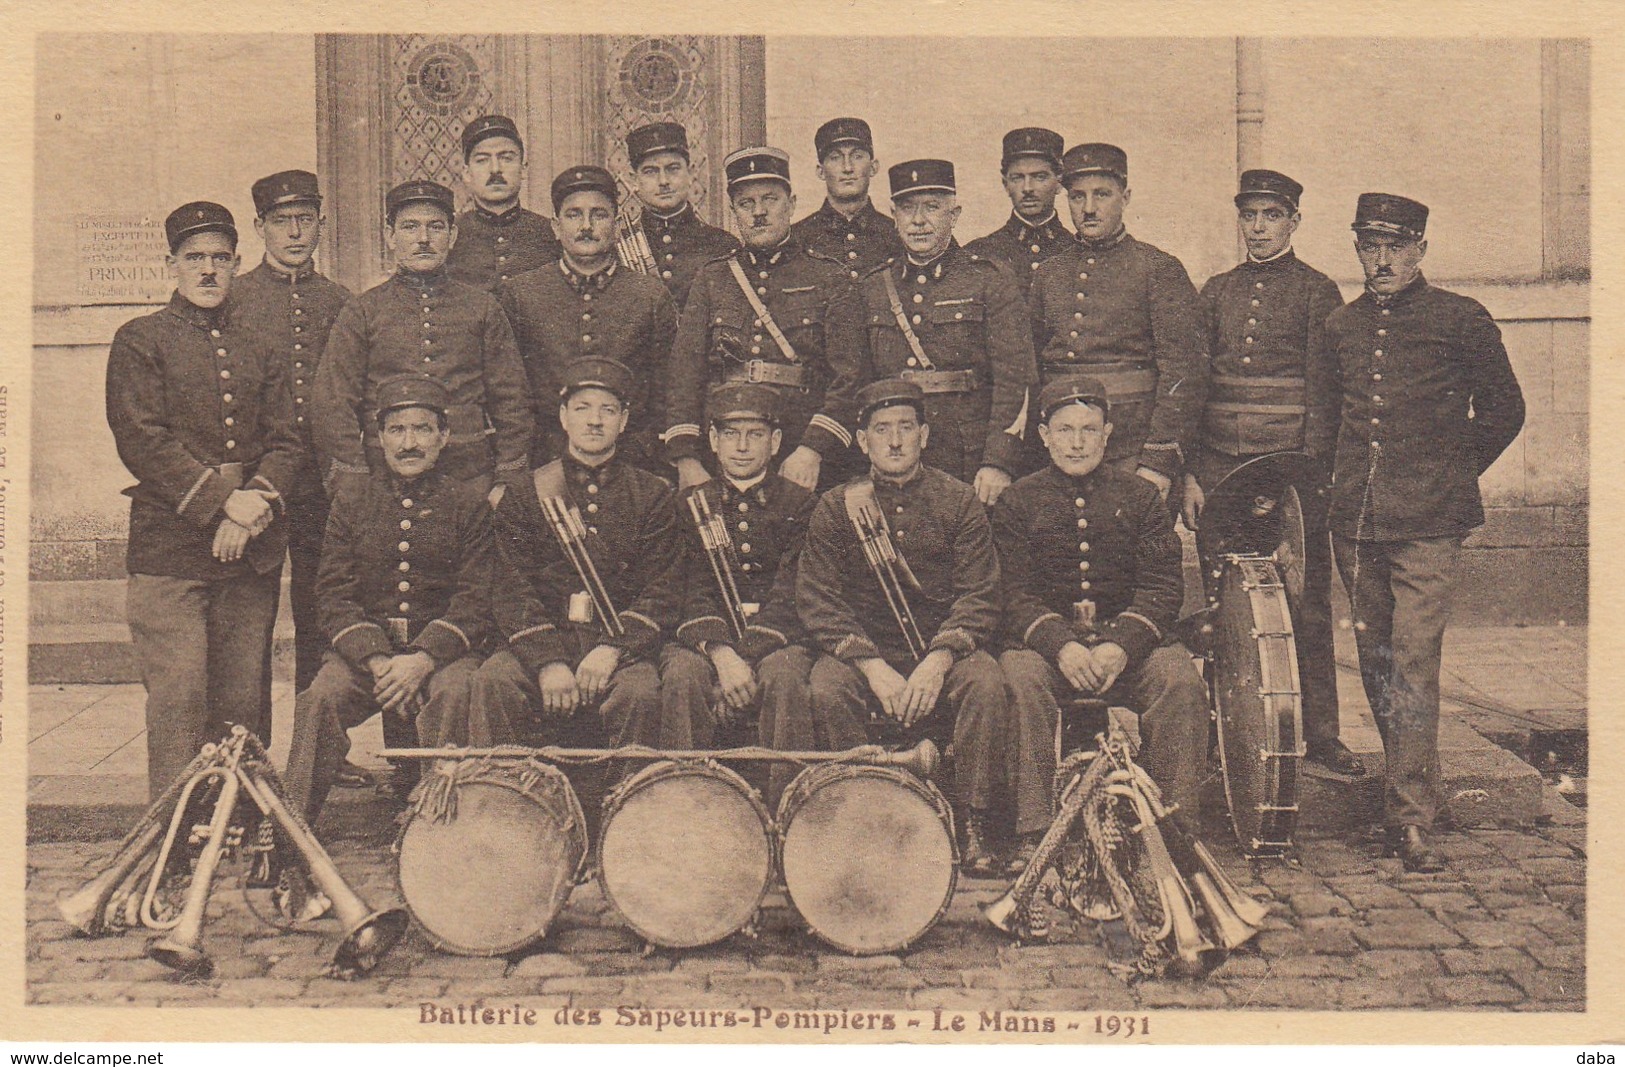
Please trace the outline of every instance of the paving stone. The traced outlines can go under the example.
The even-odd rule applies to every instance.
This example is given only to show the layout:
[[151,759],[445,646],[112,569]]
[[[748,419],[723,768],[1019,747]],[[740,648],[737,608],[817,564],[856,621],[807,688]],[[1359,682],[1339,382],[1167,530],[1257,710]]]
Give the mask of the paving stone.
[[519,959],[510,972],[512,977],[527,978],[543,978],[582,975],[587,972],[587,966],[579,959],[561,953],[545,952]]
[[[593,997],[611,997],[625,987],[625,980],[612,977],[570,976],[545,979],[542,988],[543,995],[568,994],[572,995],[573,1003],[586,1003]],[[712,1005],[706,1004],[695,1004],[696,1007]],[[582,996],[590,999],[581,1000]]]
[[1258,876],[1260,881],[1274,891],[1283,895],[1288,895],[1298,892],[1311,892],[1322,888],[1323,884],[1320,878],[1304,869],[1286,864],[1274,864],[1262,868]]
[[1133,988],[1142,1006],[1149,1008],[1223,1008],[1231,1002],[1226,989],[1213,984],[1190,980],[1151,979],[1140,983]]
[[215,976],[222,979],[239,979],[260,977],[266,973],[270,965],[264,958],[242,954],[236,954],[216,959]]
[[385,986],[385,990],[390,996],[414,999],[434,999],[446,993],[451,984],[448,980],[428,977],[390,979]]
[[1585,1000],[1586,975],[1577,971],[1541,970],[1528,970],[1511,975],[1512,980],[1532,999],[1556,1001],[1568,1001],[1583,1004]]
[[753,969],[775,972],[812,973],[817,970],[817,957],[813,955],[792,955],[780,953],[768,953],[760,955],[752,955],[749,961]]
[[1265,958],[1272,958],[1301,953],[1305,950],[1305,939],[1303,934],[1295,929],[1283,931],[1264,931],[1253,938],[1251,942]]
[[1577,905],[1583,909],[1586,899],[1586,889],[1585,885],[1554,884],[1546,888],[1546,894],[1552,901],[1568,905]]
[[586,965],[588,973],[596,975],[621,975],[668,972],[673,970],[676,961],[671,955],[658,953],[647,957],[630,953],[582,953],[573,958]]
[[1371,909],[1400,908],[1413,906],[1411,898],[1393,886],[1373,881],[1363,881],[1351,883],[1334,881],[1330,883],[1337,893],[1356,909],[1363,911]]
[[906,966],[919,969],[945,967],[955,970],[991,964],[997,961],[1001,946],[999,942],[988,939],[965,939],[957,943],[916,947],[903,955],[902,959]]
[[92,982],[101,978],[108,965],[107,961],[47,960],[36,962],[29,970],[29,980],[59,983],[76,982]]
[[818,969],[819,973],[836,973],[852,971],[873,971],[903,967],[903,960],[895,955],[849,956],[842,954],[832,954],[818,958]]
[[[795,999],[795,1003],[785,1003],[783,999],[775,999],[774,1007],[796,1008],[801,1007],[831,1010],[849,1009],[854,1006],[853,991],[846,987],[815,984],[790,996]],[[912,992],[901,989],[876,989],[864,991],[860,1006],[867,1010],[882,1010],[901,1011],[913,1008]]]
[[946,1011],[962,1012],[970,1015],[969,1027],[976,1027],[976,1013],[1015,1009],[1020,993],[1014,990],[997,990],[952,988],[948,989],[928,988],[914,991],[909,996],[911,1005],[917,1010],[931,1010],[939,1007]]
[[1437,920],[1418,910],[1418,918],[1369,926],[1352,932],[1355,939],[1366,949],[1444,948],[1461,944],[1461,938]]
[[1233,952],[1209,974],[1209,978],[1237,981],[1261,978],[1271,973],[1272,964],[1259,955]]
[[156,991],[160,1007],[172,1003],[186,1003],[215,1000],[219,997],[219,989],[211,985],[195,983],[172,983]]
[[57,941],[47,941],[39,946],[38,958],[48,960],[128,960],[144,958],[147,940],[154,935],[148,931],[132,932],[128,935],[113,935],[96,938],[87,938],[76,936]]
[[1305,917],[1333,916],[1347,914],[1352,910],[1352,904],[1333,893],[1322,891],[1309,891],[1293,894],[1289,901],[1291,911],[1298,916]]
[[1068,966],[1079,967],[1104,966],[1107,956],[1105,950],[1101,946],[1093,944],[1050,944],[1044,945],[1005,946],[998,951],[998,960],[1008,963],[1030,963],[1048,966]]
[[43,1005],[81,1003],[105,1004],[123,996],[125,986],[100,983],[94,985],[76,982],[30,982],[26,989],[26,1003]]
[[1047,983],[1047,972],[1041,968],[1026,970],[1026,978],[1020,969],[1002,967],[988,967],[966,970],[960,975],[965,987],[977,989],[1019,989],[1040,986]]
[[1509,947],[1520,947],[1541,934],[1533,925],[1492,920],[1488,921],[1459,920],[1452,924],[1457,932],[1472,946],[1486,948]]
[[283,978],[247,978],[228,981],[222,985],[222,994],[236,1000],[252,1003],[264,1000],[285,1000],[300,997],[310,984],[306,980]]
[[729,973],[743,974],[750,970],[749,961],[743,958],[707,952],[698,952],[691,954],[684,954],[676,960],[673,970],[677,973],[688,975],[707,975]]
[[246,954],[261,956],[274,961],[294,956],[331,955],[333,948],[328,939],[312,933],[298,932],[285,932],[272,937],[246,940],[242,950]]
[[904,968],[869,972],[854,972],[850,975],[831,976],[830,981],[847,981],[865,990],[880,989],[914,990],[943,982],[929,982],[920,972]]
[[1325,1007],[1333,1006],[1345,1010],[1389,1009],[1424,1006],[1430,1004],[1429,988],[1421,982],[1400,982],[1374,978],[1363,977],[1340,983],[1332,991],[1336,999],[1323,1003]]
[[460,1001],[472,1004],[499,1007],[510,1005],[514,999],[541,995],[543,985],[549,979],[541,978],[516,978],[510,975],[499,979],[459,980],[448,985],[448,991]]
[[629,930],[618,927],[577,927],[559,931],[552,939],[554,950],[561,952],[594,952],[639,951],[642,946],[641,940]]
[[1390,979],[1437,975],[1441,970],[1438,954],[1432,951],[1416,950],[1387,949],[1363,952],[1356,961],[1361,968],[1381,978]]
[[1109,990],[1103,994],[1094,989],[1062,988],[1033,990],[1022,993],[1017,1004],[1017,1011],[1070,1012],[1082,1012],[1117,1011],[1139,1006],[1127,984],[1117,983],[1115,990]]
[[103,975],[104,980],[114,982],[168,982],[173,980],[176,971],[155,960],[144,958],[138,960],[109,960]]
[[508,961],[502,957],[467,957],[436,954],[427,957],[413,964],[409,971],[409,975],[458,980],[469,980],[502,977],[508,970]]
[[1570,884],[1583,885],[1586,877],[1586,861],[1576,858],[1534,858],[1517,861],[1517,867],[1529,874],[1544,886],[1556,884]]
[[688,997],[703,991],[704,980],[703,976],[682,976],[674,974],[642,976],[628,980],[618,995],[619,1001],[632,1006],[664,1006],[687,1002]]
[[1525,998],[1524,992],[1516,986],[1504,980],[1480,975],[1466,975],[1435,978],[1427,982],[1427,987],[1438,1007],[1513,1003]]
[[796,976],[757,971],[745,974],[717,974],[709,977],[707,988],[714,992],[764,1000],[770,1003],[776,1003],[774,998],[794,990]]
[[1266,980],[1256,983],[1234,987],[1231,993],[1231,1008],[1236,1009],[1257,1009],[1276,1008],[1306,1010],[1325,1010],[1337,1003],[1336,991],[1342,980],[1277,982]]
[[1268,974],[1273,979],[1318,978],[1356,978],[1361,972],[1355,963],[1349,960],[1323,955],[1293,955],[1270,961],[1268,965]]
[[1559,970],[1581,971],[1585,970],[1585,953],[1583,945],[1556,945],[1534,941],[1521,947],[1544,967]]
[[1416,905],[1435,914],[1449,914],[1482,913],[1483,907],[1475,897],[1469,893],[1454,891],[1420,892],[1414,894],[1412,898]]
[[1555,841],[1550,841],[1534,835],[1520,835],[1496,842],[1496,849],[1507,857],[1515,859],[1542,858],[1556,858],[1573,859],[1577,858],[1574,850],[1570,845]]

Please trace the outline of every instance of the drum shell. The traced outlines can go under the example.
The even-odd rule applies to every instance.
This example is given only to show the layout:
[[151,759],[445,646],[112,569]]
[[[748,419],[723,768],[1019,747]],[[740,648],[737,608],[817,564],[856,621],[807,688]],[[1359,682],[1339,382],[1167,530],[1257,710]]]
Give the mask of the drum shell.
[[857,956],[900,951],[928,932],[947,910],[957,882],[958,854],[951,809],[935,785],[899,768],[851,763],[828,763],[807,768],[785,790],[777,813],[781,865],[789,899],[815,935],[835,947]]
[[438,949],[466,956],[496,956],[515,952],[545,937],[585,868],[587,840],[584,814],[569,780],[553,766],[529,761],[470,761],[429,774],[414,795],[414,805],[396,842],[398,891],[417,925]]

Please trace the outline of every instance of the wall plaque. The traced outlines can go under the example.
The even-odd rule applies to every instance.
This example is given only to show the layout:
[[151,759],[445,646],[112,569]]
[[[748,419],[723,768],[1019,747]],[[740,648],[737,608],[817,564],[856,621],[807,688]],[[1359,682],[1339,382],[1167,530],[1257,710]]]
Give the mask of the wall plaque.
[[76,253],[75,270],[75,292],[81,304],[161,303],[167,300],[174,286],[165,262],[168,251],[161,217],[148,214],[81,214],[74,217]]

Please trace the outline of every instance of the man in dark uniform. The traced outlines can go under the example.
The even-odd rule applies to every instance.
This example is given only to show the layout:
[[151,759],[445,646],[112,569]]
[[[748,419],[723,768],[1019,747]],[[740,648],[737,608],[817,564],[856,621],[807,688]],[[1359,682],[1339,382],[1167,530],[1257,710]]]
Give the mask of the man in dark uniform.
[[417,181],[397,185],[386,197],[388,236],[397,258],[396,275],[353,300],[335,321],[316,380],[314,437],[330,487],[336,479],[362,480],[367,472],[384,468],[376,430],[377,383],[398,373],[426,373],[441,380],[452,393],[447,415],[451,436],[438,464],[445,477],[474,481],[498,500],[502,485],[527,486],[533,421],[528,384],[507,317],[491,294],[450,278],[445,268],[446,256],[457,240],[452,192],[436,183]]
[[1342,404],[1329,511],[1336,561],[1350,598],[1364,688],[1385,747],[1385,820],[1389,847],[1411,871],[1438,870],[1442,863],[1427,839],[1441,803],[1437,736],[1442,639],[1463,538],[1485,520],[1477,481],[1516,437],[1523,424],[1524,402],[1498,329],[1485,307],[1470,298],[1430,286],[1421,273],[1428,208],[1412,199],[1368,192],[1357,200],[1355,249],[1366,277],[1366,292],[1326,320],[1327,344],[1335,357]]
[[231,213],[215,203],[193,202],[176,209],[165,221],[169,269],[177,284],[166,308],[129,321],[118,330],[111,346],[106,377],[106,414],[120,458],[138,482],[125,493],[131,497],[127,558],[129,626],[148,699],[145,712],[149,793],[156,798],[207,742],[219,740],[235,722],[263,736],[270,722],[268,666],[287,532],[285,491],[303,463],[284,357],[258,333],[242,330],[228,297],[238,265],[237,233]]
[[[1327,371],[1333,358],[1325,344],[1324,319],[1343,302],[1332,279],[1297,259],[1290,243],[1300,220],[1301,184],[1269,169],[1244,171],[1235,203],[1248,257],[1244,263],[1209,280],[1201,292],[1207,324],[1211,374],[1201,413],[1195,454],[1187,457],[1182,510],[1187,528],[1196,530],[1208,491],[1239,466],[1263,453],[1307,451],[1328,482],[1335,431],[1325,401],[1309,402],[1305,390],[1311,364]],[[1342,775],[1361,775],[1365,768],[1340,740],[1331,605],[1332,564],[1323,493],[1304,492],[1301,497],[1306,531],[1305,586],[1294,621],[1301,680],[1306,757]],[[1314,379],[1322,388],[1330,386],[1330,375],[1318,372]],[[1310,414],[1325,424],[1308,426]]]
[[1116,146],[1094,143],[1073,146],[1062,159],[1062,174],[1078,242],[1042,265],[1028,295],[1040,374],[1045,381],[1071,373],[1087,373],[1103,383],[1108,392],[1117,427],[1104,461],[1147,478],[1167,498],[1191,435],[1204,371],[1205,340],[1199,296],[1178,259],[1127,234],[1122,218],[1130,199],[1126,154]]
[[700,462],[700,417],[708,385],[723,381],[761,382],[777,393],[786,455],[779,473],[805,489],[815,489],[826,466],[839,469],[851,445],[852,398],[862,376],[864,335],[861,303],[843,269],[820,253],[808,251],[795,240],[790,227],[796,201],[790,187],[788,155],[778,149],[763,147],[736,151],[724,162],[729,194],[746,247],[706,264],[694,281],[672,353],[664,442],[685,489],[710,477]]
[[287,513],[291,605],[295,634],[295,689],[302,692],[316,677],[326,644],[317,615],[315,584],[328,508],[314,449],[309,413],[315,378],[331,326],[351,295],[347,289],[317,272],[313,263],[324,221],[316,175],[309,172],[296,170],[276,173],[253,184],[252,193],[257,213],[254,226],[265,245],[264,261],[232,283],[232,302],[239,327],[257,334],[284,359],[293,395],[295,422],[304,451],[304,462],[284,490]]
[[1019,848],[1010,865],[1014,872],[1023,868],[1050,821],[1055,740],[1061,700],[1079,694],[1103,697],[1140,714],[1141,760],[1176,810],[1173,818],[1191,832],[1200,831],[1200,772],[1205,763],[1210,719],[1205,686],[1186,649],[1168,636],[1182,603],[1181,547],[1170,514],[1148,482],[1103,463],[1112,431],[1105,385],[1090,377],[1068,375],[1045,384],[1039,395],[1039,435],[1051,458],[1048,467],[1022,478],[1000,498],[992,517],[1003,577],[1006,652],[999,658],[1013,696],[999,736],[1006,738],[1009,780],[1016,801]]
[[489,291],[512,277],[554,262],[559,256],[559,241],[549,219],[519,205],[526,174],[525,150],[515,122],[504,115],[487,115],[475,119],[462,130],[461,142],[465,160],[462,177],[475,206],[457,217],[458,240],[448,255],[445,269],[452,279]]
[[333,502],[318,587],[323,625],[331,645],[314,684],[299,695],[287,774],[290,801],[314,823],[350,749],[347,731],[378,713],[416,724],[418,740],[425,745],[487,745],[493,741],[476,709],[468,708],[469,684],[490,638],[489,589],[494,552],[489,504],[474,486],[442,476],[435,466],[448,440],[449,391],[439,380],[422,374],[402,374],[381,382],[377,393],[379,427],[387,469],[341,491]]
[[685,127],[672,121],[643,125],[627,133],[626,144],[634,187],[642,211],[621,244],[623,266],[658,277],[668,288],[681,311],[700,266],[739,247],[736,239],[729,232],[702,222],[690,201],[695,179]]
[[577,359],[599,356],[614,359],[633,371],[629,426],[617,445],[622,457],[646,469],[669,472],[655,439],[663,409],[658,399],[677,325],[677,308],[663,284],[619,265],[615,251],[617,184],[607,170],[592,166],[576,166],[561,172],[552,183],[551,194],[561,252],[559,259],[500,284],[495,292],[512,326],[529,380],[536,427],[530,451],[531,462],[539,467],[563,454],[568,443],[554,413],[565,368]]
[[[987,649],[999,620],[999,565],[986,512],[971,487],[920,461],[930,435],[927,394],[916,383],[893,378],[866,385],[858,395],[857,443],[871,463],[871,472],[823,495],[814,509],[797,569],[797,606],[806,630],[821,653],[811,672],[810,697],[798,710],[813,720],[801,733],[834,750],[865,743],[871,737],[909,740],[923,735],[952,740],[954,797],[968,811],[964,865],[978,874],[992,871],[986,831],[987,816],[1005,753],[996,733],[1005,701],[1005,680]],[[909,578],[898,581],[924,644],[917,658],[895,617],[856,532],[853,513],[862,510],[887,532]]]
[[[691,491],[704,496],[708,511],[720,521],[725,541],[708,562],[706,546],[687,503],[681,518],[689,543],[684,621],[663,651],[661,672],[663,747],[706,748],[714,746],[719,729],[742,723],[759,705],[759,736],[764,744],[795,748],[777,733],[806,718],[795,706],[783,713],[787,701],[804,703],[813,654],[795,642],[800,630],[795,604],[794,569],[816,496],[768,468],[782,443],[778,392],[761,384],[729,383],[714,387],[708,399],[709,442],[719,468],[719,477]],[[738,590],[738,604],[732,608],[724,599],[713,561]],[[738,635],[728,617],[736,609],[745,629]]]
[[959,247],[952,232],[959,215],[953,165],[945,160],[913,160],[890,168],[889,176],[897,229],[908,250],[903,258],[866,276],[861,283],[867,326],[871,372],[876,378],[899,377],[913,381],[926,396],[925,421],[934,428],[931,465],[955,478],[973,484],[979,499],[990,506],[1011,480],[1023,457],[1029,390],[1036,380],[1033,351],[1020,290],[1008,269]]
[[1025,298],[1040,264],[1071,245],[1075,236],[1061,223],[1054,204],[1061,187],[1061,160],[1064,144],[1061,135],[1044,128],[1019,128],[1004,135],[1000,177],[1014,209],[1009,220],[997,230],[967,244],[965,250],[1002,263],[1013,271]]
[[[568,436],[568,452],[534,472],[533,484],[505,495],[494,516],[499,556],[493,595],[493,617],[508,647],[494,654],[475,675],[472,701],[486,712],[498,741],[514,740],[537,708],[554,733],[583,708],[595,708],[610,745],[657,742],[661,732],[657,664],[661,642],[675,630],[683,596],[684,546],[673,490],[667,481],[623,461],[616,448],[629,414],[625,402],[635,388],[630,370],[609,359],[579,360],[566,371],[557,415]],[[560,501],[579,515],[585,549],[603,584],[621,632],[611,634],[543,510],[542,500]]]
[[795,223],[792,233],[801,246],[840,263],[854,281],[879,265],[903,255],[904,249],[892,220],[874,208],[869,193],[870,183],[878,170],[870,127],[863,119],[844,117],[828,120],[815,133],[818,177],[825,182],[826,198],[818,210]]

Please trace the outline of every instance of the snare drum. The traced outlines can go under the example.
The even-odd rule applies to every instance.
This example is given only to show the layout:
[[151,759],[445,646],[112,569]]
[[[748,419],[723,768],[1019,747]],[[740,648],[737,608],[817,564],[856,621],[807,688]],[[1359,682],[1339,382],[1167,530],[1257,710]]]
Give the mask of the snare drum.
[[850,763],[828,763],[807,768],[785,791],[778,811],[783,874],[790,900],[816,936],[855,956],[900,951],[926,933],[945,913],[956,886],[958,855],[950,806],[934,785],[898,768]]
[[570,781],[553,766],[531,761],[464,760],[459,762],[443,761],[415,792],[408,819],[396,843],[399,892],[414,919],[438,948],[462,955],[493,956],[514,952],[544,937],[564,905],[583,868],[588,847],[584,814]]
[[744,928],[756,915],[773,877],[774,859],[770,816],[752,788],[736,773],[715,763],[662,761],[641,769],[606,797],[599,841],[599,869],[603,892],[634,931],[650,943],[671,948],[688,948],[714,943]]

